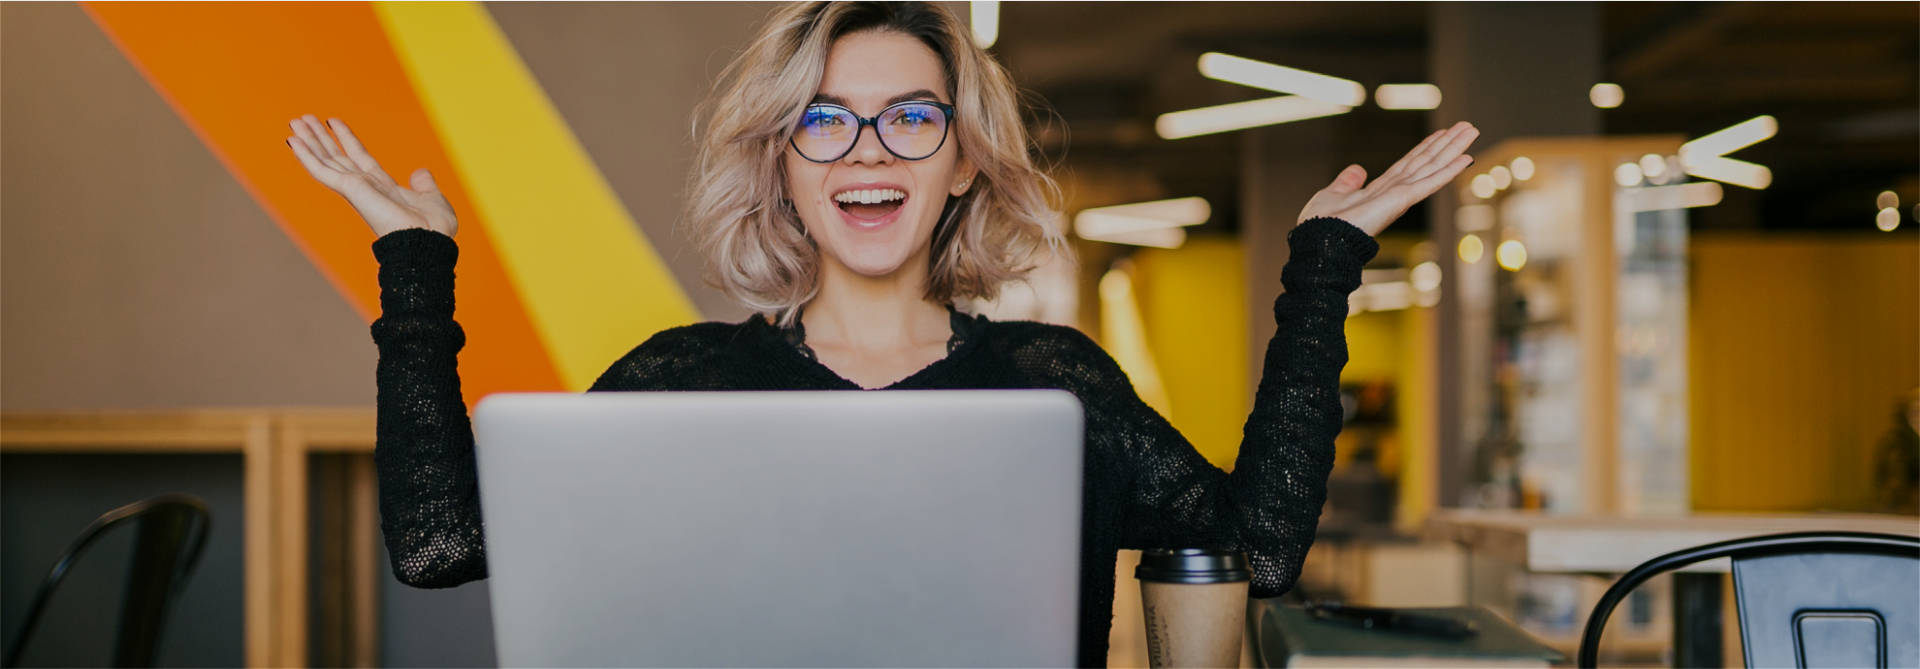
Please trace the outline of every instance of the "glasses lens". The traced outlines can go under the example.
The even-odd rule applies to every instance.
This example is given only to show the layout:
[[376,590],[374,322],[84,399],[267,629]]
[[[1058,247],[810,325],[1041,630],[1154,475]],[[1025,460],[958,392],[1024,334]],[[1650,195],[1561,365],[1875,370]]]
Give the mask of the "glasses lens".
[[801,154],[811,160],[821,161],[832,160],[843,154],[855,140],[860,126],[858,119],[846,110],[828,106],[810,106],[802,113],[793,140],[794,145]]
[[902,158],[912,160],[926,158],[938,150],[943,143],[947,129],[947,118],[942,109],[932,104],[910,103],[887,108],[878,119],[878,128],[883,143],[894,153]]

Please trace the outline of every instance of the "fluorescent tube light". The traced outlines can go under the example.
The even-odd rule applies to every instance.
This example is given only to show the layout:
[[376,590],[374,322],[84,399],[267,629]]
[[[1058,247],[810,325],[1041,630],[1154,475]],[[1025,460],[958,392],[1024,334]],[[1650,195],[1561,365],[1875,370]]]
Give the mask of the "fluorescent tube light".
[[1773,116],[1762,115],[1682,144],[1679,149],[1679,155],[1683,166],[1691,169],[1694,163],[1706,161],[1712,158],[1719,157],[1773,137],[1779,128]]
[[1427,110],[1436,109],[1442,101],[1441,91],[1437,86],[1430,84],[1382,84],[1375,89],[1374,99],[1382,109],[1411,110]]
[[995,0],[970,2],[972,33],[976,44],[983,49],[990,47],[996,42],[999,30],[999,2]]
[[1176,248],[1184,243],[1185,233],[1181,228],[1206,222],[1211,214],[1210,204],[1200,196],[1091,208],[1075,214],[1074,231],[1081,238],[1098,241],[1170,248]]
[[1351,111],[1351,106],[1337,105],[1295,95],[1269,98],[1166,113],[1157,118],[1155,125],[1156,131],[1163,139],[1178,139],[1335,115]]
[[1696,155],[1693,163],[1685,170],[1688,175],[1713,180],[1757,190],[1767,188],[1771,182],[1771,171],[1767,167],[1749,162],[1717,156],[1704,158]]
[[1175,227],[1144,229],[1097,235],[1079,234],[1084,239],[1101,242],[1173,249],[1182,246],[1187,236],[1184,229]]
[[1203,223],[1211,216],[1210,204],[1203,198],[1197,196],[1091,208],[1080,211],[1081,218],[1090,215],[1117,216],[1150,219],[1163,222],[1159,225],[1185,226]]
[[1202,54],[1198,63],[1200,73],[1207,77],[1241,85],[1303,96],[1331,104],[1353,107],[1362,104],[1367,96],[1363,86],[1355,81],[1216,52]]
[[1707,181],[1676,185],[1647,187],[1626,191],[1621,194],[1627,204],[1626,209],[1633,213],[1711,206],[1721,203],[1724,191],[1719,183]]

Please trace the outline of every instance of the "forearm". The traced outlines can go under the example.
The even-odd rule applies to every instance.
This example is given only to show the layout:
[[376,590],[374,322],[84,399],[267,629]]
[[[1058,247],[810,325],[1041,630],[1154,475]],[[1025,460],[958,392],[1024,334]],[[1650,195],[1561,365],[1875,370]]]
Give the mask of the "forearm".
[[1314,537],[1334,456],[1334,440],[1343,425],[1338,378],[1348,359],[1344,330],[1350,293],[1360,285],[1360,269],[1377,251],[1377,243],[1358,229],[1338,219],[1318,219],[1301,224],[1289,237],[1292,255],[1281,276],[1286,291],[1275,300],[1276,333],[1267,348],[1261,380],[1231,480],[1243,526],[1242,541],[1256,563],[1255,593],[1272,596],[1291,588]]
[[457,250],[450,239],[430,231],[401,231],[384,236],[373,248],[381,263],[382,315],[370,328],[379,353],[377,372],[377,441],[375,454],[383,532],[396,577],[406,584],[422,587],[446,587],[485,577],[485,558],[471,429],[457,374],[457,354],[464,344],[464,333],[453,319],[453,268]]

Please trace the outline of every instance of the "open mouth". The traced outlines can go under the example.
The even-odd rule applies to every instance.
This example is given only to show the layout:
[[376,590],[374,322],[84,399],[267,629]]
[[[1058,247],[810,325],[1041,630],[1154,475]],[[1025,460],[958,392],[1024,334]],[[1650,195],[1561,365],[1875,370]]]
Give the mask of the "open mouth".
[[906,197],[904,191],[892,188],[877,188],[873,189],[858,189],[843,191],[832,196],[837,206],[844,212],[855,218],[866,220],[878,220],[895,212],[904,204]]

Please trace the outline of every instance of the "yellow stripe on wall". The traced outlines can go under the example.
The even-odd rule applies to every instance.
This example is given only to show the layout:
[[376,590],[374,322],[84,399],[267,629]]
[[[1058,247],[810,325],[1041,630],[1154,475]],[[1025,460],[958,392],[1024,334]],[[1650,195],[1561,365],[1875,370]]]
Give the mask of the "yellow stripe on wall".
[[499,252],[508,275],[522,294],[531,319],[567,389],[585,390],[610,363],[656,331],[698,320],[697,311],[484,7],[472,2],[422,3],[400,2],[373,5],[454,165]]

